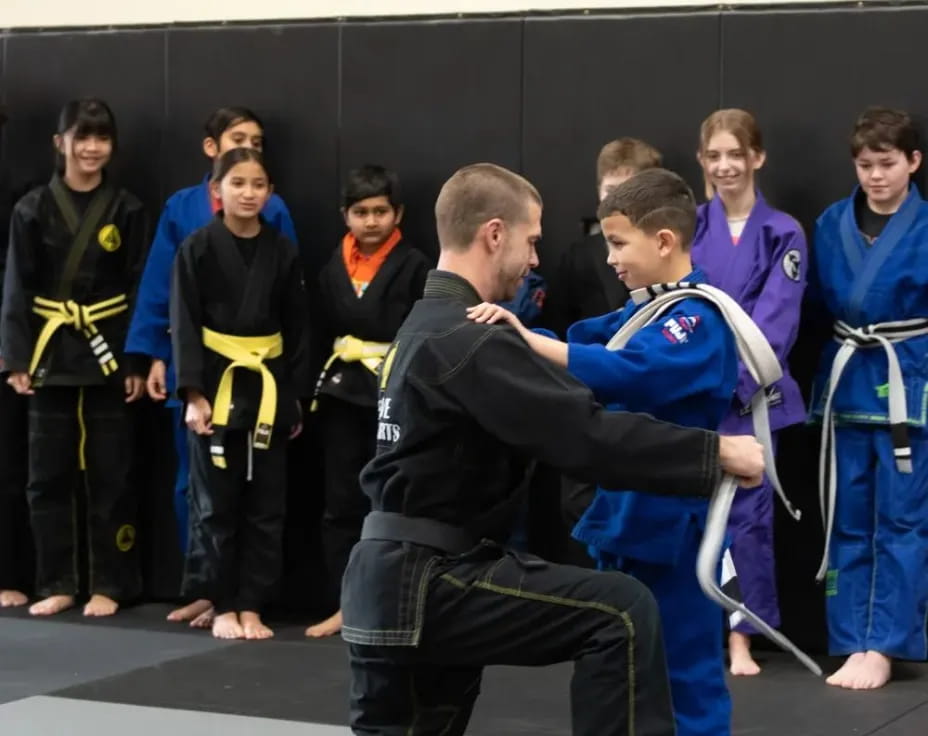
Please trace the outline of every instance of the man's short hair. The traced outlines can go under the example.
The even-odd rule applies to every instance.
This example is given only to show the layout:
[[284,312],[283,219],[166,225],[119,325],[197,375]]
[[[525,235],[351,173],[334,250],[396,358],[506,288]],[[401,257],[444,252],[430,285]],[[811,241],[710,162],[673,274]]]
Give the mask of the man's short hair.
[[692,190],[679,175],[664,169],[648,169],[633,176],[610,192],[601,203],[598,210],[600,220],[619,214],[628,218],[632,226],[652,235],[662,229],[671,229],[679,235],[684,249],[688,249],[694,236],[696,217],[696,203]]
[[528,216],[527,202],[532,201],[541,206],[542,200],[538,190],[523,177],[502,167],[488,163],[478,163],[461,168],[448,179],[442,188],[435,205],[436,224],[440,244],[443,249],[464,250],[473,240],[480,226],[492,219],[498,218],[508,223],[527,222]]

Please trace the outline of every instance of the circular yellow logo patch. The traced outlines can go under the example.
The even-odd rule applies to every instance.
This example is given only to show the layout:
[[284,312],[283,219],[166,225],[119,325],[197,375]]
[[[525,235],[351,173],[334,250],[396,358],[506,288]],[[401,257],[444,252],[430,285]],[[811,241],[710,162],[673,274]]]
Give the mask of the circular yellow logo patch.
[[116,537],[116,547],[122,552],[127,552],[131,550],[135,543],[136,535],[136,531],[135,527],[129,524],[125,524],[119,528]]
[[109,224],[102,227],[98,234],[98,242],[103,249],[109,252],[115,252],[121,245],[121,237],[118,228],[113,224]]

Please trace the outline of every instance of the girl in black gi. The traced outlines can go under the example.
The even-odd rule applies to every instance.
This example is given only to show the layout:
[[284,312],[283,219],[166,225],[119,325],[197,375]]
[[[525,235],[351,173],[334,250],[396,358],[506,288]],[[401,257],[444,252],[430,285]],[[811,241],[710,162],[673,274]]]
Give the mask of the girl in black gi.
[[299,398],[308,395],[307,320],[304,290],[296,245],[264,222],[260,214],[273,189],[260,152],[238,147],[223,154],[216,162],[211,187],[223,206],[212,222],[183,241],[174,264],[170,309],[171,330],[179,397],[186,402],[185,419],[190,432],[190,501],[200,522],[191,529],[191,544],[201,547],[205,563],[185,572],[184,595],[214,601],[217,614],[211,631],[218,638],[264,639],[274,635],[259,617],[280,575],[285,504],[287,436],[295,437],[301,429]]
[[[37,554],[37,592],[44,598],[29,609],[33,615],[51,615],[73,606],[80,587],[79,535],[87,538],[88,564],[86,584],[90,597],[83,614],[100,617],[116,613],[118,602],[139,595],[140,583],[135,552],[135,501],[129,487],[131,444],[126,404],[141,397],[147,365],[131,365],[122,348],[148,241],[146,219],[139,200],[113,184],[104,172],[118,141],[111,109],[102,100],[88,99],[69,102],[62,111],[54,140],[59,166],[50,183],[34,189],[16,204],[12,216],[0,325],[0,340],[9,384],[20,394],[30,396],[27,494]],[[85,494],[86,518],[79,518],[76,492]]]

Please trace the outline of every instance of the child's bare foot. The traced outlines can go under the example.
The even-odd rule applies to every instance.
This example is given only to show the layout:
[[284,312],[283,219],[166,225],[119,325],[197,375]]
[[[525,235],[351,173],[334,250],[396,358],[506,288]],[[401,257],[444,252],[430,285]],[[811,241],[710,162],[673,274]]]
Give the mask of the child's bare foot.
[[865,653],[857,653],[848,658],[844,666],[825,681],[829,684],[855,690],[871,690],[878,689],[887,684],[891,676],[891,659],[880,653],[872,650]]
[[245,635],[236,612],[228,612],[215,617],[212,626],[212,633],[215,638],[224,639],[242,639]]
[[198,615],[189,623],[190,627],[195,628],[206,629],[211,627],[215,618],[215,610],[211,605],[209,608]]
[[83,615],[89,617],[103,617],[110,616],[116,613],[119,607],[117,602],[107,596],[99,594],[93,594],[91,598],[84,608]]
[[839,669],[826,679],[826,682],[831,685],[853,689],[853,684],[856,680],[860,669],[866,657],[866,653],[862,652],[857,652],[849,656],[845,662]]
[[245,638],[249,640],[260,640],[274,637],[274,632],[263,623],[258,613],[250,611],[244,611],[240,613],[240,621],[244,631]]
[[170,612],[167,617],[168,621],[176,622],[189,621],[193,622],[196,618],[213,607],[210,601],[204,599],[200,599]]
[[752,657],[750,649],[750,636],[739,632],[731,632],[729,639],[730,671],[733,676],[753,676],[761,673],[761,668]]
[[341,609],[327,619],[320,623],[307,628],[305,632],[305,637],[316,638],[322,638],[335,635],[340,632],[343,624],[342,614]]
[[16,607],[24,605],[28,602],[27,596],[18,590],[0,590],[0,607]]
[[32,605],[29,610],[30,614],[36,616],[49,616],[54,615],[70,608],[75,604],[74,596],[68,595],[52,595]]

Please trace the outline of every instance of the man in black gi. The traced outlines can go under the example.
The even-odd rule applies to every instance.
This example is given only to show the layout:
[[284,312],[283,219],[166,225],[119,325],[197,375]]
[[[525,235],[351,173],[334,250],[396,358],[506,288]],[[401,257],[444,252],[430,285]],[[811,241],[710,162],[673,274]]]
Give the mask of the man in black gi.
[[381,372],[377,456],[362,472],[362,486],[373,502],[359,544],[355,546],[343,582],[344,639],[351,645],[351,726],[355,734],[447,736],[464,733],[486,665],[545,665],[573,659],[572,710],[574,736],[671,736],[674,726],[659,618],[654,599],[644,586],[628,576],[557,565],[500,546],[510,533],[529,464],[536,457],[572,476],[610,487],[708,497],[725,470],[756,486],[763,472],[762,450],[753,438],[733,437],[661,423],[646,416],[602,410],[585,387],[549,362],[533,354],[515,330],[503,325],[478,324],[467,319],[467,308],[482,302],[511,299],[527,271],[538,263],[535,247],[541,235],[541,197],[524,178],[492,164],[478,164],[461,169],[446,182],[435,205],[441,253],[439,263],[385,358]]

